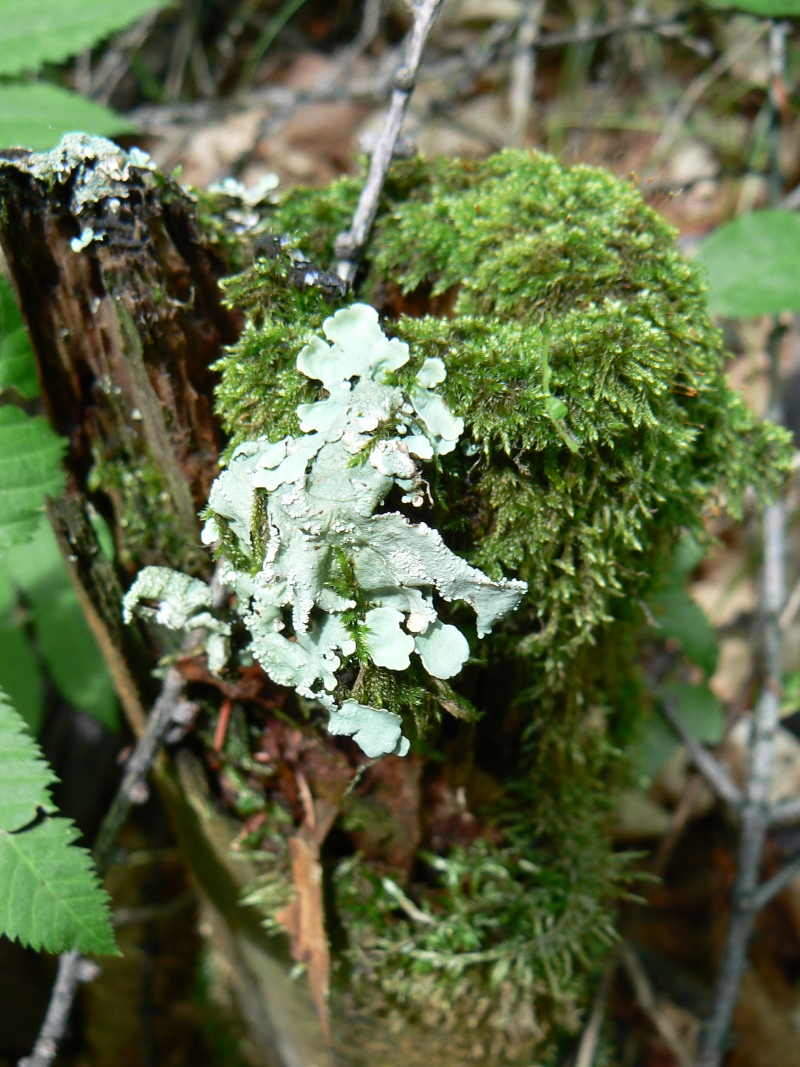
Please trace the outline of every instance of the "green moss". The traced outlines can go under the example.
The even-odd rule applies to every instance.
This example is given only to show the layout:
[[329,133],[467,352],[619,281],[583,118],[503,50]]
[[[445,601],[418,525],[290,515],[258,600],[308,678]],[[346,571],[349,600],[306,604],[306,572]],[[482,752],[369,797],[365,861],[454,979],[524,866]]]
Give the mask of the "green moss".
[[[520,577],[530,586],[523,605],[479,650],[484,660],[454,681],[453,697],[481,713],[470,760],[502,782],[505,800],[496,807],[492,836],[430,862],[427,878],[403,887],[434,921],[414,924],[366,862],[342,869],[336,884],[356,978],[374,975],[385,993],[435,1024],[452,1011],[481,1016],[491,1063],[533,1053],[547,1059],[581,1003],[587,978],[611,935],[613,905],[622,888],[622,867],[605,834],[615,791],[627,775],[624,753],[643,712],[635,668],[639,636],[645,625],[640,604],[657,588],[682,529],[702,538],[708,509],[724,505],[737,516],[748,485],[764,496],[775,490],[789,468],[790,450],[786,433],[757,419],[725,383],[722,338],[707,316],[703,280],[675,249],[674,233],[631,186],[596,168],[562,166],[546,155],[508,151],[480,163],[447,160],[396,164],[387,182],[356,292],[394,320],[387,328],[411,346],[412,360],[397,375],[399,385],[411,378],[425,358],[439,356],[446,364],[445,400],[465,421],[467,442],[428,471],[434,505],[425,520],[441,531],[449,546],[492,576]],[[273,440],[297,431],[296,406],[320,398],[316,387],[295,370],[296,355],[332,308],[316,288],[300,292],[288,285],[289,259],[264,259],[227,285],[228,298],[249,314],[243,338],[220,363],[219,409],[234,443],[265,433]],[[275,211],[275,233],[301,234],[297,245],[322,269],[333,266],[333,240],[349,221],[362,182],[348,177],[322,190],[294,190]],[[446,739],[449,695],[435,694],[429,679],[361,672],[358,698],[418,718],[434,745]]]

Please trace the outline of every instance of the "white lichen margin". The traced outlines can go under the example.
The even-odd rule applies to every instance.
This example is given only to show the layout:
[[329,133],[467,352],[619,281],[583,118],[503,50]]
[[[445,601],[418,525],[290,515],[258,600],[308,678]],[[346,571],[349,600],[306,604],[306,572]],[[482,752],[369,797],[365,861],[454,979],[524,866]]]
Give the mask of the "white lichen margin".
[[[426,359],[407,395],[386,378],[409,361],[408,345],[383,335],[375,309],[356,303],[326,319],[322,327],[329,343],[316,336],[297,356],[297,370],[325,387],[327,398],[298,408],[302,436],[270,441],[265,438],[241,444],[212,487],[203,541],[211,546],[230,530],[244,555],[252,559],[256,493],[267,494],[267,547],[265,557],[244,570],[227,560],[219,577],[237,594],[237,609],[251,636],[250,650],[273,680],[323,704],[330,712],[329,732],[353,737],[369,757],[408,752],[399,715],[347,699],[339,706],[332,695],[337,687],[336,672],[355,659],[359,635],[375,665],[398,671],[406,670],[415,654],[432,677],[447,679],[459,673],[470,652],[467,640],[458,628],[440,621],[433,600],[434,591],[447,601],[464,600],[476,611],[479,638],[519,604],[527,586],[521,581],[493,581],[449,550],[436,530],[424,523],[412,524],[400,512],[375,514],[395,484],[403,490],[403,501],[420,507],[428,491],[419,463],[453,451],[463,431],[463,421],[451,414],[436,389],[447,377],[442,360]],[[210,590],[200,581],[160,568],[145,568],[123,601],[126,620],[135,612],[149,614],[166,626],[182,629],[206,628],[211,669],[219,670],[230,626],[209,616]],[[342,594],[342,560],[358,589],[359,602]]]

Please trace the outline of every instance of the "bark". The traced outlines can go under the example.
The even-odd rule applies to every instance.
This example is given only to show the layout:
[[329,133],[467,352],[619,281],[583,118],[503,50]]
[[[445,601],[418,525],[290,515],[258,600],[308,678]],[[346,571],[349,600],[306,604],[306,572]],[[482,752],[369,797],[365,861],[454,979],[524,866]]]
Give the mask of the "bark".
[[[162,652],[142,630],[122,624],[120,597],[133,572],[147,563],[211,572],[210,556],[200,545],[197,512],[206,502],[223,438],[212,408],[214,378],[210,367],[239,333],[240,317],[223,306],[219,279],[231,270],[216,247],[204,240],[193,200],[175,184],[154,173],[144,160],[99,139],[70,134],[52,153],[0,152],[0,241],[31,338],[48,418],[67,442],[67,488],[63,499],[48,503],[49,517],[86,617],[106,661],[132,732],[141,737],[158,684],[151,671]],[[256,870],[230,861],[231,827],[215,813],[200,784],[189,782],[171,760],[161,757],[152,772],[176,837],[204,896],[236,979],[240,1010],[263,1067],[330,1063],[309,997],[288,980],[287,966],[274,957],[255,910],[240,906],[243,885],[255,878]],[[110,521],[119,553],[114,564],[101,552],[91,520],[91,503]]]
[[[92,483],[91,469],[104,471],[109,462],[132,467],[145,458],[159,470],[170,509],[187,540],[197,544],[197,513],[216,474],[220,435],[211,407],[213,381],[209,367],[238,333],[238,317],[223,307],[218,282],[227,269],[217,253],[202,239],[193,202],[176,184],[156,176],[146,167],[125,167],[125,155],[108,142],[83,138],[81,152],[73,152],[59,170],[56,150],[46,156],[15,152],[0,153],[0,240],[35,351],[47,415],[56,430],[68,440],[67,467],[77,490],[88,495],[113,524],[119,547],[127,548],[132,563],[155,563],[156,548],[145,553],[125,543],[131,502],[111,478],[102,486]],[[98,174],[113,165],[122,177],[98,182]],[[89,231],[102,236],[79,248]]]

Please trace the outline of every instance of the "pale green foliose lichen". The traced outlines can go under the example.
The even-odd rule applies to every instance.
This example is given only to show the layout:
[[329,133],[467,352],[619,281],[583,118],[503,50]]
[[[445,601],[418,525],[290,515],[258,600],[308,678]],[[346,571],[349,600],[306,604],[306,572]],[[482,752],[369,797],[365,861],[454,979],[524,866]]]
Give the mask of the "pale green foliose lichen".
[[228,657],[228,639],[230,635],[230,624],[216,618],[211,611],[213,600],[211,589],[202,580],[162,567],[146,567],[138,576],[123,598],[123,618],[128,623],[138,614],[170,629],[187,631],[204,630],[209,669],[218,673],[224,666]]
[[[518,605],[527,586],[521,581],[494,581],[449,550],[438,533],[423,522],[414,524],[398,512],[374,514],[396,484],[403,492],[403,501],[420,507],[429,491],[419,463],[453,451],[463,430],[463,421],[451,414],[435,388],[446,379],[445,365],[438,357],[425,360],[408,394],[386,379],[410,360],[408,345],[383,335],[375,309],[357,303],[324,320],[323,329],[329,343],[316,336],[298,355],[297,368],[310,379],[321,382],[328,396],[297,408],[302,436],[242,442],[212,487],[202,540],[210,546],[232,532],[250,569],[225,558],[220,577],[236,594],[239,612],[251,636],[250,650],[273,680],[323,704],[330,712],[329,732],[353,737],[369,757],[408,752],[399,715],[348,699],[336,705],[337,672],[357,655],[359,634],[373,664],[399,672],[408,668],[415,653],[431,677],[446,679],[458,674],[469,655],[469,642],[459,629],[438,619],[433,593],[448,601],[465,601],[476,611],[479,638]],[[183,629],[206,625],[208,599],[192,588],[179,589],[147,569],[125,599],[128,614],[143,597],[157,600],[156,620]],[[340,581],[343,560],[355,584],[351,597]],[[266,494],[266,530],[257,529],[265,513],[255,505]],[[267,534],[264,559],[253,559],[255,543],[263,543]],[[197,605],[187,610],[173,601],[188,597]],[[214,639],[228,636],[217,628],[206,627]]]

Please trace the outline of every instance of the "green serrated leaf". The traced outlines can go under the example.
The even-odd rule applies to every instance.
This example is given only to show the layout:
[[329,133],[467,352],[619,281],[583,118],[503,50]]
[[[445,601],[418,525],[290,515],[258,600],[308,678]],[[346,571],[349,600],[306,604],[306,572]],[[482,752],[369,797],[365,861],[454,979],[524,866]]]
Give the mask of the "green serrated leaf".
[[106,894],[93,870],[89,853],[74,844],[80,833],[68,819],[48,816],[28,829],[38,812],[52,810],[50,787],[56,779],[20,717],[0,691],[0,886],[0,934],[19,940],[24,945],[53,952],[74,950],[97,953],[116,953]]
[[[38,746],[28,731],[21,717],[9,704],[5,693],[0,691],[0,812],[0,829],[12,833],[19,830],[34,819],[38,808],[53,810],[50,787],[57,779],[44,759]],[[5,885],[9,884],[0,878],[0,884]]]
[[726,9],[732,8],[766,18],[779,18],[800,16],[800,0],[707,0],[711,7]]
[[11,618],[7,616],[0,625],[0,685],[5,691],[33,734],[38,735],[44,719],[44,682],[40,666],[26,631]]
[[697,259],[708,271],[709,305],[712,313],[738,318],[800,311],[800,215],[791,211],[765,210],[745,215],[719,228],[702,243],[697,254]]
[[[30,607],[39,650],[49,675],[61,693],[70,704],[99,721],[110,730],[118,729],[117,704],[113,682],[86,621],[68,576],[53,532],[46,521],[41,521],[30,541],[10,550],[4,562],[12,583],[20,589]],[[2,682],[2,656],[0,652],[0,682]]]
[[29,340],[14,294],[8,282],[0,275],[0,391],[13,388],[24,398],[30,399],[38,395],[40,390],[36,370],[36,366]]
[[0,28],[0,74],[12,75],[37,69],[45,62],[58,63],[91,47],[113,33],[136,21],[149,11],[170,5],[170,0],[73,0],[69,3],[55,3],[51,0],[3,0]]
[[43,508],[46,495],[57,495],[63,483],[63,475],[59,463],[64,451],[64,442],[57,436],[44,418],[30,416],[13,405],[0,406],[0,553],[13,544],[22,542],[32,535],[36,528]]
[[38,151],[49,150],[57,144],[65,132],[79,130],[96,135],[108,136],[135,131],[128,120],[100,104],[52,84],[43,81],[22,84],[0,84],[0,147],[22,147]]
[[65,818],[48,818],[28,831],[12,834],[0,829],[0,881],[7,888],[0,900],[0,930],[27,946],[59,953],[74,950],[86,953],[117,954],[108,908],[108,898],[93,870],[89,852],[75,845],[80,832]]

